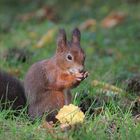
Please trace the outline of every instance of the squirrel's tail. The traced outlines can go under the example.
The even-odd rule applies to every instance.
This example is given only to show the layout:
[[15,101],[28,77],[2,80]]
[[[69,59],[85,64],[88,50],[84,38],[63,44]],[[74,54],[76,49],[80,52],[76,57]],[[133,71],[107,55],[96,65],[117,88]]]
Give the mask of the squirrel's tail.
[[23,83],[22,85],[21,81],[7,73],[0,71],[0,107],[3,109],[9,109],[18,110],[24,108],[26,105],[26,100],[24,88]]

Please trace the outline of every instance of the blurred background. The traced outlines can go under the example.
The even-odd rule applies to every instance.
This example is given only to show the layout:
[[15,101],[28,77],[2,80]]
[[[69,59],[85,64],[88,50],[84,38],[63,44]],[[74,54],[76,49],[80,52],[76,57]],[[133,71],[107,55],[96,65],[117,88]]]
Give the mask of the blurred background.
[[69,40],[71,37],[71,32],[73,28],[78,27],[81,31],[82,35],[82,39],[81,44],[87,55],[86,60],[86,69],[90,71],[90,76],[88,80],[83,84],[89,85],[93,79],[103,80],[110,83],[122,85],[122,82],[132,76],[139,74],[140,70],[140,4],[139,0],[120,0],[116,1],[108,0],[70,0],[72,1],[64,0],[4,0],[0,0],[0,68],[18,77],[23,80],[24,76],[28,69],[31,64],[37,61],[51,57],[54,53],[56,48],[56,39],[59,28],[64,28],[68,34]]

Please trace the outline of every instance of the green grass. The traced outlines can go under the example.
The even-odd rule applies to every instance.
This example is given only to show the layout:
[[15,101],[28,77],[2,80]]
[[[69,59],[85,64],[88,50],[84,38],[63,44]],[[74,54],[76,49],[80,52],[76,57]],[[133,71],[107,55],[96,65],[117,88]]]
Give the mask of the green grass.
[[[27,4],[13,0],[11,1],[0,1],[0,69],[14,73],[17,69],[19,74],[15,74],[19,79],[23,80],[26,73],[31,64],[37,61],[51,57],[54,53],[56,48],[56,33],[54,36],[53,40],[39,49],[34,47],[43,35],[49,30],[55,28],[65,28],[70,40],[70,34],[73,28],[79,25],[87,19],[89,18],[93,18],[97,20],[97,24],[95,30],[86,30],[82,31],[82,39],[81,44],[86,53],[86,69],[89,71],[90,75],[80,86],[73,90],[74,104],[79,105],[80,103],[80,99],[84,92],[88,94],[90,98],[98,99],[100,101],[92,104],[91,108],[94,109],[98,107],[103,107],[103,113],[93,116],[86,113],[86,119],[83,125],[78,128],[69,130],[67,133],[59,133],[59,135],[66,136],[70,139],[94,139],[119,139],[124,140],[139,139],[140,135],[140,124],[135,122],[134,118],[132,115],[132,110],[131,103],[138,97],[133,93],[125,93],[116,98],[112,97],[107,98],[107,103],[106,100],[106,95],[98,93],[95,87],[90,84],[94,79],[112,84],[112,83],[119,87],[124,88],[123,81],[135,74],[140,72],[140,27],[139,23],[140,19],[140,3],[128,3],[125,1],[101,1],[95,0],[93,3],[92,0],[84,1],[71,1],[67,2],[63,0],[59,1],[56,0],[44,2],[50,5],[54,5],[55,9],[60,17],[60,20],[57,24],[47,20],[39,23],[36,19],[30,20],[26,22],[22,22],[15,17],[20,14],[35,10],[39,7],[37,2],[27,2]],[[4,110],[0,112],[0,140],[10,140],[8,139],[17,140],[25,140],[29,139],[42,140],[55,139],[42,128],[38,129],[41,124],[39,120],[33,124],[29,121],[28,117],[23,113],[16,118],[11,111]],[[100,23],[104,16],[115,10],[124,12],[128,15],[123,23],[111,29],[101,29]],[[18,62],[15,57],[11,59],[6,60],[2,55],[6,50],[15,47],[20,48],[24,48],[32,54],[25,63]],[[31,36],[32,31],[35,35],[35,37]],[[130,103],[125,103],[127,99]],[[111,49],[111,55],[108,53]],[[59,127],[55,128],[59,131]]]

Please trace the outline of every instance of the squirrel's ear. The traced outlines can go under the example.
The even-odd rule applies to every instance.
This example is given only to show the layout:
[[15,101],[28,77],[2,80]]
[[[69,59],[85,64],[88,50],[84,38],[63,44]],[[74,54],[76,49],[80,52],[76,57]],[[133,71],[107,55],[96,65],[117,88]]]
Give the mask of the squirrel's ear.
[[79,29],[77,28],[75,28],[72,33],[72,42],[75,43],[80,43],[81,34]]
[[61,50],[65,48],[66,46],[67,41],[66,34],[65,30],[64,29],[60,29],[59,32],[57,40],[57,43],[58,49],[62,49]]

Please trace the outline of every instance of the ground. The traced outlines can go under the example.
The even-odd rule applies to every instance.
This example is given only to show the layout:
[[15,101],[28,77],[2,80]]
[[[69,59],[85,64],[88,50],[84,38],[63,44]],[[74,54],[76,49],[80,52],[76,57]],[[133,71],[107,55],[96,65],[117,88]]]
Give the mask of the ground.
[[[140,3],[136,0],[102,1],[95,0],[95,1],[90,0],[66,1],[62,0],[44,1],[23,0],[19,1],[15,0],[0,1],[0,68],[16,76],[22,81],[30,65],[40,60],[49,58],[54,54],[56,47],[56,41],[57,33],[59,28],[65,28],[70,40],[71,31],[76,27],[81,27],[88,19],[93,19],[92,26],[83,28],[81,30],[82,35],[81,42],[82,47],[86,53],[86,58],[85,67],[90,73],[89,77],[77,88],[73,90],[73,98],[74,96],[73,104],[81,106],[82,110],[86,110],[86,120],[80,127],[71,129],[66,133],[59,132],[59,135],[67,137],[71,139],[139,139],[140,135],[140,125],[138,120],[139,108],[139,102],[137,102],[139,95],[134,90],[133,92],[127,87],[128,83],[127,81],[140,73],[140,28],[139,24],[140,20]],[[17,140],[32,139],[42,140],[46,139],[56,139],[44,129],[40,128],[41,122],[37,120],[33,125],[29,120],[27,116],[22,112],[20,116],[16,117],[13,114],[10,110],[4,110],[0,112],[0,140],[6,139],[5,140],[13,139]],[[102,20],[113,12],[120,12],[125,14],[122,21],[112,28],[102,27]],[[92,84],[94,79],[120,88],[124,91],[117,93],[112,92],[108,94],[105,92],[100,90]],[[49,13],[44,14],[43,10],[45,6]],[[59,126],[55,128],[59,131]],[[102,90],[104,90],[104,86],[102,86]]]

